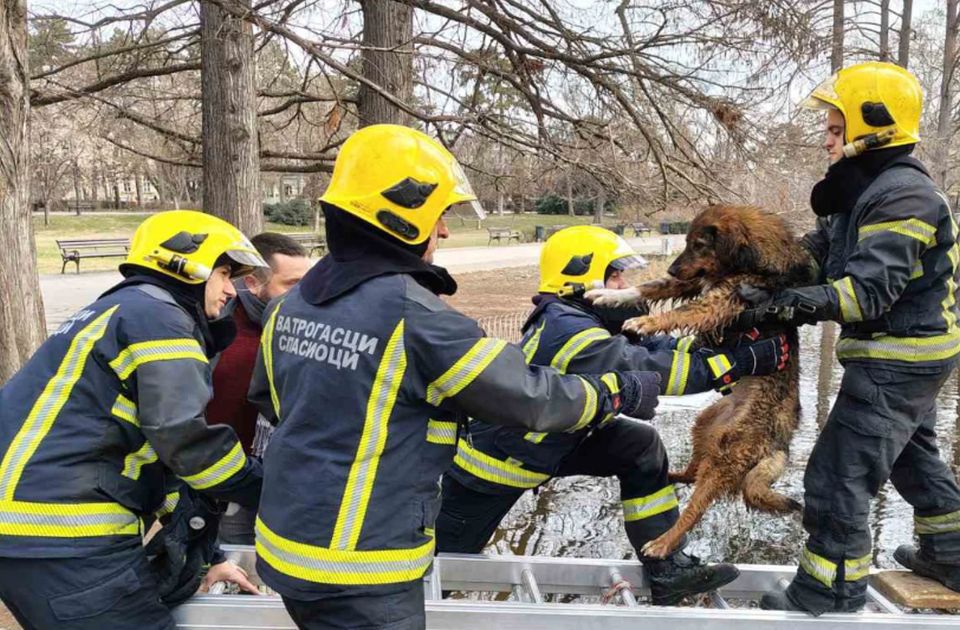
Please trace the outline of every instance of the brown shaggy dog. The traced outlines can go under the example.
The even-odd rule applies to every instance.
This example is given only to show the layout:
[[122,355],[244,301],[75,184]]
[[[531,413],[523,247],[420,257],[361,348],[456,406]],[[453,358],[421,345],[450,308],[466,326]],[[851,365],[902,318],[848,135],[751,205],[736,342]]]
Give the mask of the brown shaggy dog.
[[[597,304],[621,306],[643,300],[654,302],[677,299],[683,303],[674,310],[628,320],[623,329],[646,335],[679,331],[699,334],[713,342],[723,342],[722,332],[745,308],[736,291],[741,283],[773,290],[809,282],[810,260],[780,218],[751,207],[711,206],[693,220],[686,239],[686,247],[668,270],[670,277],[621,291],[597,290],[586,295]],[[672,482],[696,483],[693,495],[672,528],[642,548],[645,555],[662,558],[672,551],[717,498],[741,492],[747,506],[766,512],[782,513],[799,509],[801,504],[771,489],[771,485],[782,473],[788,460],[788,446],[799,420],[798,380],[799,376],[797,329],[771,326],[759,331],[765,336],[786,334],[791,348],[786,369],[772,376],[743,378],[730,393],[700,413],[693,428],[693,454],[685,471],[669,474]]]

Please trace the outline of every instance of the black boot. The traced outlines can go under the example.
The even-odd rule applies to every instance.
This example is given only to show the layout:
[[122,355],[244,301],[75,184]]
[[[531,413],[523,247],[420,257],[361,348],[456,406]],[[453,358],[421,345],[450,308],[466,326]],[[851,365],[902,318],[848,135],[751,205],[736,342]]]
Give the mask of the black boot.
[[953,591],[960,592],[960,566],[938,563],[924,558],[920,550],[911,545],[902,545],[895,550],[894,559],[902,565],[919,575],[938,581]]
[[649,578],[653,605],[663,606],[674,605],[687,596],[711,591],[730,583],[739,576],[739,570],[732,564],[702,565],[699,559],[682,551],[679,551],[664,559],[642,559],[643,564]]
[[777,610],[786,611],[809,612],[797,604],[788,596],[786,591],[782,590],[767,591],[761,598],[760,603],[760,608],[764,610]]

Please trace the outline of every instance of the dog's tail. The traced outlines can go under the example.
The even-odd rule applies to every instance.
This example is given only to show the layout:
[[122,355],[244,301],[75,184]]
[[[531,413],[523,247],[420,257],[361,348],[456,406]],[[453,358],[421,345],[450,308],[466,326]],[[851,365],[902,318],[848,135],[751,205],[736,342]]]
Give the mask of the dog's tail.
[[750,507],[767,513],[783,513],[802,510],[802,506],[799,502],[771,489],[771,485],[784,471],[787,461],[787,452],[780,450],[762,459],[747,473],[742,486],[742,491],[745,503]]

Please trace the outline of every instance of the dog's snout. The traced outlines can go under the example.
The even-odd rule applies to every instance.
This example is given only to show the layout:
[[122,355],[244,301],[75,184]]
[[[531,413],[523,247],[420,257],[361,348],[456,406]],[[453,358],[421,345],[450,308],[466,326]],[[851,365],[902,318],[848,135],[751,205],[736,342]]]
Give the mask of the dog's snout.
[[681,259],[678,258],[671,264],[667,271],[669,275],[676,278],[680,270],[681,265],[679,263]]

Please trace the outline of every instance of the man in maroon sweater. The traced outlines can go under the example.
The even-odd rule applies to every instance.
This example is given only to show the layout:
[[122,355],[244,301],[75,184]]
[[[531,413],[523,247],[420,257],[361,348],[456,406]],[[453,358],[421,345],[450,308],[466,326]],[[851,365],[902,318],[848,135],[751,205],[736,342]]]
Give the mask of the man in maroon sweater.
[[[257,410],[246,398],[258,352],[262,327],[261,318],[266,305],[273,299],[284,294],[299,281],[311,266],[307,253],[297,242],[282,234],[265,232],[250,239],[253,245],[270,266],[270,270],[251,274],[236,281],[237,297],[233,318],[237,328],[236,338],[220,355],[213,372],[213,397],[207,408],[207,419],[209,424],[226,424],[233,427],[247,455],[258,455],[252,449],[257,421]],[[231,505],[220,524],[220,542],[233,544],[254,544],[254,531],[255,511]]]

